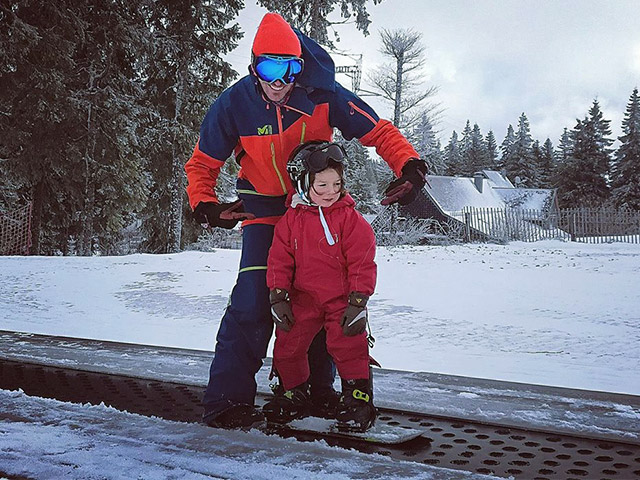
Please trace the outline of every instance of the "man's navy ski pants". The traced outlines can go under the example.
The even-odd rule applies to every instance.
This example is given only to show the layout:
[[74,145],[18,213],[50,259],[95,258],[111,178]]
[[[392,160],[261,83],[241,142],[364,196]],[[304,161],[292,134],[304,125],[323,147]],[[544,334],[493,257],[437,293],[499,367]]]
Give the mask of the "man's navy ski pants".
[[[206,416],[212,416],[236,404],[254,404],[257,387],[255,376],[262,365],[273,330],[273,323],[270,311],[269,294],[266,284],[266,269],[268,253],[273,239],[274,225],[253,223],[243,227],[242,232],[243,239],[239,273],[218,332],[214,358],[211,365],[209,382],[203,398],[203,404]],[[315,339],[309,351],[312,391],[332,386],[335,376],[335,367],[326,349],[326,337],[323,329]],[[249,193],[254,189],[245,180],[238,180],[239,196],[246,212],[254,213],[258,219],[283,215],[286,209],[284,204],[286,197],[270,197]]]

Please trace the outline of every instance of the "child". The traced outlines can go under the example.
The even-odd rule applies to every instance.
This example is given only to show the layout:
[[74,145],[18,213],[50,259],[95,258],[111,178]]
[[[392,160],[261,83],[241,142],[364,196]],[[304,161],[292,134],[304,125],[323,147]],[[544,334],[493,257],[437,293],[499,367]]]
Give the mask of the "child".
[[296,192],[290,199],[290,207],[276,226],[273,243],[269,252],[267,275],[273,319],[277,327],[274,351],[274,366],[283,388],[278,389],[274,398],[262,408],[266,418],[271,421],[286,422],[309,414],[309,370],[307,351],[313,339],[323,327],[326,331],[327,349],[333,358],[342,381],[342,392],[336,414],[338,424],[362,432],[373,425],[376,414],[373,399],[366,328],[367,320],[366,302],[374,290],[376,280],[375,239],[371,226],[355,209],[355,202],[344,188],[343,170],[344,150],[338,144],[314,140],[301,145],[293,152],[287,168]]

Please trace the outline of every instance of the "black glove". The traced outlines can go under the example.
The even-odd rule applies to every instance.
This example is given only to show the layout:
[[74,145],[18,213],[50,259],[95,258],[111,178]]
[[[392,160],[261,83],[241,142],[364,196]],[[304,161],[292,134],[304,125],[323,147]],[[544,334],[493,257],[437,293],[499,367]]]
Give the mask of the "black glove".
[[241,200],[227,203],[203,202],[198,203],[193,213],[194,219],[204,227],[219,227],[228,229],[232,229],[240,220],[251,219],[255,219],[255,215],[248,213],[244,213]]
[[360,334],[365,331],[367,320],[367,312],[366,305],[369,297],[359,292],[351,292],[349,296],[348,305],[342,317],[341,324],[345,336],[354,336]]
[[272,317],[276,327],[286,332],[290,331],[295,321],[292,312],[289,299],[289,295],[287,291],[283,289],[276,288],[270,291],[269,299],[270,299]]
[[426,176],[428,172],[428,167],[425,161],[416,158],[412,158],[402,167],[402,176],[391,183],[385,191],[385,196],[381,202],[382,205],[389,205],[398,202],[402,205],[408,205],[416,199],[418,192],[420,192],[424,186],[426,181]]

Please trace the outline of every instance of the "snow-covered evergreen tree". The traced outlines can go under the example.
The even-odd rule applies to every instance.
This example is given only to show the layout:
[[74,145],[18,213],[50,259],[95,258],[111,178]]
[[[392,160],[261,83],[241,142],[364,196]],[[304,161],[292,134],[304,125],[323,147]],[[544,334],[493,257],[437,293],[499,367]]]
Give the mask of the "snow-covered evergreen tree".
[[610,157],[612,140],[607,136],[611,134],[609,127],[610,121],[604,119],[597,100],[595,99],[587,117],[578,121],[571,133],[573,146],[571,155],[563,164],[559,165],[556,181],[559,203],[562,208],[579,207],[599,207],[605,204],[609,196],[609,189],[607,181],[610,169]]
[[[357,29],[363,32],[366,37],[369,33],[368,28],[371,22],[367,9],[366,1],[358,0],[318,0],[311,2],[307,0],[290,0],[286,1],[276,0],[258,0],[259,4],[271,11],[279,13],[291,24],[320,43],[329,47],[333,47],[333,41],[340,42],[337,32],[333,29],[333,40],[328,31],[336,24],[343,24],[347,19],[355,18],[355,24]],[[328,18],[333,11],[338,11],[344,20],[331,22]],[[374,0],[374,5],[382,0]]]
[[345,164],[345,183],[347,189],[356,202],[356,207],[361,213],[368,214],[376,214],[379,210],[379,204],[380,200],[376,170],[374,163],[370,157],[367,149],[356,139],[346,141],[340,133],[336,133],[333,140],[342,144],[347,154],[347,160]]
[[622,124],[623,135],[619,137],[620,144],[615,156],[616,160],[612,175],[612,186],[611,199],[614,206],[640,210],[640,99],[637,86],[630,97]]
[[538,145],[534,149],[536,157],[538,176],[537,188],[551,188],[553,184],[553,177],[555,166],[553,145],[550,139],[548,137],[542,146],[540,146],[538,140],[534,143]]
[[454,130],[445,149],[446,175],[453,176],[458,176],[462,174],[462,154],[457,132]]
[[529,122],[524,112],[519,119],[517,131],[507,157],[503,159],[507,176],[516,186],[527,187],[531,187],[535,185],[537,181],[537,175],[535,161],[532,149],[533,141],[530,132]]
[[486,168],[493,170],[499,170],[498,147],[493,131],[489,129],[489,131],[485,137],[485,142],[487,154],[487,162]]
[[425,160],[428,164],[430,173],[438,175],[443,173],[446,168],[440,142],[436,135],[429,115],[423,113],[421,121],[414,130],[411,136],[412,140],[412,144],[421,158]]
[[45,3],[27,0],[12,2],[8,9],[2,9],[2,65],[2,104],[11,124],[2,129],[0,144],[10,160],[8,168],[22,193],[33,200],[33,251],[37,253],[67,253],[70,237],[75,237],[79,254],[113,251],[120,230],[147,197],[143,161],[137,140],[145,114],[138,100],[141,95],[138,53],[146,47],[147,39],[141,32],[143,6],[112,3],[85,4],[81,2],[65,1]]
[[[152,34],[153,48],[149,53],[146,75],[145,92],[151,115],[151,121],[145,137],[150,170],[153,183],[153,195],[143,214],[143,229],[145,235],[144,250],[154,252],[174,252],[180,250],[181,245],[197,239],[198,226],[190,221],[182,222],[183,217],[191,217],[184,193],[185,189],[184,164],[196,141],[200,123],[210,104],[229,84],[236,74],[222,56],[234,48],[241,36],[238,24],[232,22],[244,4],[239,0],[228,1],[216,0],[158,0],[150,10],[148,20]],[[231,159],[227,168],[233,168]],[[183,233],[187,238],[182,241]]]
[[471,177],[477,172],[486,168],[488,161],[487,151],[481,131],[477,123],[474,126],[472,130],[468,133],[467,132],[469,124],[467,123],[465,130],[465,136],[463,141],[464,149],[462,152],[463,164],[463,175]]
[[510,124],[507,129],[507,132],[503,141],[500,148],[501,156],[498,165],[501,170],[505,170],[505,165],[507,161],[511,161],[510,159],[512,155],[513,147],[515,143],[515,133],[512,125]]

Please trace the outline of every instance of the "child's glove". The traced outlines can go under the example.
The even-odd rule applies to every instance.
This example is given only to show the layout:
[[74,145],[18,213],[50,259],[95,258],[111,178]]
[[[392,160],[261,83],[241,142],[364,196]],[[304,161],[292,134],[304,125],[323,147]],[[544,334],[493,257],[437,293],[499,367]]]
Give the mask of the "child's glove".
[[270,291],[269,299],[270,299],[272,317],[276,327],[286,332],[290,331],[294,323],[294,319],[291,308],[289,299],[289,295],[287,291],[283,289],[276,288]]
[[354,336],[363,333],[365,330],[367,322],[367,312],[366,305],[369,297],[361,293],[355,291],[350,293],[347,307],[342,317],[341,324],[345,336]]

